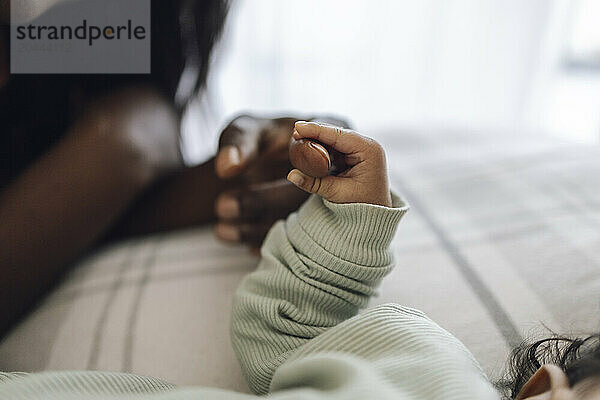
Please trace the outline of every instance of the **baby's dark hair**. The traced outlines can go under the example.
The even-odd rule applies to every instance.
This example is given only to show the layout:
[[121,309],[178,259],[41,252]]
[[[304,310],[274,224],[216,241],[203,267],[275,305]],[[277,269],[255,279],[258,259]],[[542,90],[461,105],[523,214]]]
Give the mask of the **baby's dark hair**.
[[543,364],[553,364],[559,367],[566,373],[571,387],[587,378],[600,377],[600,333],[582,338],[565,337],[556,335],[533,342],[525,342],[513,350],[510,357],[505,377],[496,383],[496,387],[502,394],[504,399],[515,399],[518,394],[527,382]]

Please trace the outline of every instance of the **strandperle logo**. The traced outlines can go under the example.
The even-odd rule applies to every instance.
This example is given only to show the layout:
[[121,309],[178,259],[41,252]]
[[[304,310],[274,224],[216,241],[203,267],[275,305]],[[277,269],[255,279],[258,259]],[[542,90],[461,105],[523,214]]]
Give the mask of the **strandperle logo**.
[[27,25],[21,25],[16,27],[17,34],[16,39],[21,40],[71,40],[75,39],[87,41],[89,46],[93,46],[96,41],[101,39],[106,40],[143,40],[147,38],[146,27],[133,24],[132,20],[128,20],[126,25],[112,26],[108,25],[103,27],[91,25],[85,18],[81,24],[75,27],[66,25],[61,26]]
[[31,1],[11,0],[11,7],[11,52],[11,73],[16,74],[146,74],[151,73],[151,8],[151,0],[53,0],[54,6],[34,18],[22,18],[28,13],[27,5]]

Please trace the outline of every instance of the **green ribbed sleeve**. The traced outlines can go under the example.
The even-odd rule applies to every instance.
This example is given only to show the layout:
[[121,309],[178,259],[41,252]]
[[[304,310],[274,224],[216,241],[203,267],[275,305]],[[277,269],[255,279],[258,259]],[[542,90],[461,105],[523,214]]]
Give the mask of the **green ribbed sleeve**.
[[[250,387],[258,394],[267,394],[271,400],[474,400],[499,399],[469,351],[455,338],[419,311],[393,304],[380,306],[358,313],[373,295],[382,278],[392,270],[392,256],[389,247],[397,225],[408,208],[394,195],[394,209],[363,204],[333,204],[312,196],[298,212],[274,226],[262,248],[262,259],[256,271],[248,275],[236,293],[231,324],[232,342]],[[253,400],[260,396],[200,387],[177,387],[153,378],[118,373],[61,371],[30,374],[0,373],[0,400],[7,400],[141,400],[234,400]]]
[[356,315],[376,292],[377,285],[392,270],[392,254],[389,247],[399,221],[407,210],[406,205],[394,195],[394,208],[363,204],[336,204],[313,195],[298,211],[272,228],[261,250],[262,259],[257,269],[244,280],[235,296],[231,326],[233,347],[239,359],[245,376],[252,390],[260,394],[267,394],[274,371],[297,349],[329,329]]

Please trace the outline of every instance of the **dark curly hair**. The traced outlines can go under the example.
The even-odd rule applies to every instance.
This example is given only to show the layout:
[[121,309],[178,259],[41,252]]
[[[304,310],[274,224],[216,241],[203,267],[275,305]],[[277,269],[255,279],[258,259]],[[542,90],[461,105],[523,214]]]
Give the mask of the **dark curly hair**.
[[504,399],[515,399],[518,394],[526,383],[543,364],[553,364],[561,368],[567,375],[570,387],[590,377],[600,377],[600,333],[583,338],[577,338],[554,335],[531,343],[526,342],[514,349],[510,357],[507,370],[504,378],[496,383],[496,387],[502,394]]

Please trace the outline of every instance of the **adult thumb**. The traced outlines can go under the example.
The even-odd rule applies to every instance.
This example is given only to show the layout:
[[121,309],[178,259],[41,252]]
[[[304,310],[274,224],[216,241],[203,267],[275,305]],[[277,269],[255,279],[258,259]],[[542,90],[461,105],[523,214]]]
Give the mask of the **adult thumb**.
[[216,174],[221,178],[231,178],[239,175],[258,154],[259,144],[261,137],[261,128],[260,121],[251,117],[242,116],[235,119],[223,130],[219,142],[219,148],[215,163]]

